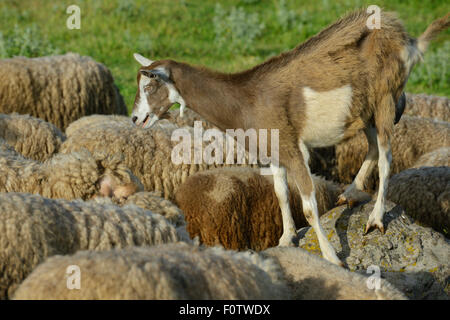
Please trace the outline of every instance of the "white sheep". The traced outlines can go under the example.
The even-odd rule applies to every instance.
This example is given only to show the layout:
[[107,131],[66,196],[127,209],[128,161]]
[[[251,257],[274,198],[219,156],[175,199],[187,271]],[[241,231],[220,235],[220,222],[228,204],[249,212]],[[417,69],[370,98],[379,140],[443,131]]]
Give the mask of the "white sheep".
[[132,204],[144,209],[152,211],[154,213],[159,214],[165,217],[166,219],[177,227],[181,227],[185,225],[184,215],[181,209],[177,207],[174,203],[161,197],[163,195],[159,192],[154,191],[152,192],[138,192],[130,196],[125,199],[120,200],[115,198],[97,197],[92,200],[98,203],[109,204],[113,204],[121,206],[126,205],[130,205]]
[[58,154],[43,163],[31,159],[27,159],[8,146],[4,140],[0,139],[0,176],[0,192],[26,192],[40,194],[45,197],[71,199],[89,199],[96,196],[101,196],[125,198],[138,191],[142,191],[143,187],[141,183],[122,162],[121,156],[110,156],[104,153],[98,153],[92,154],[85,150],[68,154]]
[[[283,279],[283,275],[278,265],[272,259],[264,259],[255,254],[226,251],[220,248],[204,248],[180,243],[162,245],[145,248],[130,248],[102,252],[84,251],[71,256],[60,256],[52,257],[36,268],[17,290],[14,296],[16,300],[57,299],[115,299],[161,299],[165,300],[180,299],[227,299],[288,299],[289,292]],[[80,290],[68,290],[66,272],[68,265],[78,265],[81,275]]]
[[412,167],[413,168],[428,167],[432,167],[445,166],[450,167],[450,146],[448,147],[444,147],[434,150],[419,157]]
[[[199,237],[200,242],[207,245],[214,245],[219,244],[228,249],[242,250],[246,249],[261,250],[277,245],[282,232],[282,217],[278,200],[274,190],[272,176],[262,176],[257,168],[222,168],[203,171],[190,176],[178,189],[176,193],[176,203],[184,213],[187,224],[187,230],[192,238]],[[333,208],[341,189],[337,184],[313,175],[319,214],[322,214]],[[295,187],[290,186],[289,201],[296,227],[300,228],[308,225],[303,213],[300,195]]]
[[0,193],[0,250],[0,299],[10,297],[17,286],[38,264],[44,261],[47,257],[59,254],[72,254],[80,250],[104,250],[134,246],[153,245],[178,241],[177,233],[174,226],[161,216],[133,205],[127,205],[121,208],[117,206],[86,202],[79,200],[69,201],[61,199],[50,199],[35,195],[19,193]]
[[450,100],[446,97],[434,96],[423,94],[412,94],[406,93],[406,107],[403,114],[415,116],[450,122]]
[[[216,167],[223,167],[228,165],[214,163],[208,164],[203,161],[199,164],[195,164],[193,160],[196,151],[193,138],[187,148],[191,154],[189,161],[178,164],[173,161],[172,154],[176,148],[181,142],[177,140],[172,141],[172,133],[179,127],[169,122],[161,123],[153,128],[146,130],[133,125],[125,125],[112,121],[93,124],[71,133],[61,147],[61,152],[66,153],[86,149],[92,152],[102,152],[121,155],[124,159],[123,163],[142,181],[145,191],[161,191],[165,199],[173,199],[177,188],[182,183],[193,173]],[[191,138],[193,134],[193,128],[185,127],[183,132]],[[208,142],[202,141],[202,147],[207,146]],[[223,137],[223,133],[217,132]]]
[[283,271],[293,299],[312,300],[380,300],[407,299],[404,295],[384,279],[379,279],[379,288],[375,287],[375,283],[371,283],[370,279],[360,274],[346,270],[316,256],[301,248],[278,247],[274,248],[270,248],[262,252],[261,255],[275,259]]
[[66,128],[68,124],[83,116],[91,114],[127,114],[127,109],[123,99],[114,83],[111,73],[104,65],[94,61],[92,58],[71,53],[63,55],[34,58],[17,57],[10,59],[0,60],[0,113],[7,113],[17,112],[21,114],[28,114],[43,119],[52,123],[62,130]]
[[43,120],[26,115],[12,114],[0,114],[0,138],[2,138],[18,152],[27,158],[42,161],[49,159],[53,155],[58,152],[61,144],[66,138],[64,134],[54,125]]

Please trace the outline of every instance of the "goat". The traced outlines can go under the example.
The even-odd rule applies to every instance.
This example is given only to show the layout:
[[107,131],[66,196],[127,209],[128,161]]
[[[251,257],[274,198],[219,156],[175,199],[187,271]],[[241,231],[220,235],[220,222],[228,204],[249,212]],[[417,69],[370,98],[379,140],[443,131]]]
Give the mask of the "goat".
[[346,202],[350,202],[351,191],[361,190],[365,179],[378,161],[380,181],[376,204],[366,224],[365,233],[374,227],[384,233],[383,215],[391,158],[390,141],[396,116],[396,106],[402,107],[401,97],[411,69],[425,51],[430,40],[450,25],[450,14],[433,22],[418,39],[411,38],[393,13],[380,12],[381,29],[368,29],[367,22],[370,16],[365,10],[358,10],[342,18],[305,42],[290,51],[285,52],[243,72],[226,74],[172,60],[153,61],[138,54],[133,55],[141,65],[137,77],[138,88],[132,113],[132,120],[136,125],[147,128],[166,115],[173,103],[179,103],[182,108],[188,106],[220,129],[279,129],[279,165],[272,163],[271,168],[274,178],[274,187],[282,213],[283,233],[279,241],[280,246],[292,245],[296,232],[288,200],[287,175],[292,178],[300,192],[305,217],[318,235],[319,244],[324,258],[338,265],[342,265],[319,223],[317,205],[314,188],[308,164],[308,148],[332,146],[364,129],[369,142],[369,151],[354,181],[341,196]]

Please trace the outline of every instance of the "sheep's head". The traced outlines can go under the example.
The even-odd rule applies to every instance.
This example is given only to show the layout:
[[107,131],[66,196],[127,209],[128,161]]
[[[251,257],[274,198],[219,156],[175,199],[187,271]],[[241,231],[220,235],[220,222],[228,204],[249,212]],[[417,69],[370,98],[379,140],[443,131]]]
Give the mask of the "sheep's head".
[[137,74],[137,80],[138,88],[135,99],[132,114],[132,121],[138,126],[144,128],[148,128],[155,124],[160,119],[167,118],[169,108],[175,103],[180,103],[181,111],[185,104],[184,101],[175,87],[170,71],[170,61],[152,61],[138,54],[134,54],[135,59],[142,65]]
[[86,150],[81,150],[83,151],[57,155],[45,164],[48,171],[48,181],[44,185],[48,186],[43,190],[44,196],[55,198],[75,199],[79,198],[86,200],[97,196],[115,198],[120,202],[125,200],[136,192],[143,191],[143,185],[135,175],[123,164],[122,157],[116,155],[112,156],[101,153],[92,154]]

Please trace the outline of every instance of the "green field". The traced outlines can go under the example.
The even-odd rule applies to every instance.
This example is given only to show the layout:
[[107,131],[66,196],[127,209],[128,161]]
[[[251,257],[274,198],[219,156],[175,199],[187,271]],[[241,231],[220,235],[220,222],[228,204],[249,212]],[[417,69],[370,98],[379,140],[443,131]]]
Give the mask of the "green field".
[[[62,1],[38,0],[1,0],[0,5],[0,57],[4,58],[16,55],[33,56],[72,52],[88,55],[109,67],[130,109],[132,105],[136,89],[135,79],[138,66],[132,56],[133,52],[138,52],[152,59],[169,58],[206,66],[227,72],[233,72],[248,68],[272,56],[289,49],[313,35],[345,13],[355,9],[375,4],[387,10],[396,11],[405,24],[408,31],[414,36],[418,36],[430,22],[450,11],[450,2],[433,0],[382,0],[359,1],[353,0],[334,1],[330,0],[304,1],[286,0],[236,0],[222,1],[200,0],[100,0],[85,1],[79,0]],[[450,34],[447,30],[431,46],[425,57],[425,62],[414,69],[407,86],[407,91],[450,96],[449,71]],[[81,30],[69,30],[66,26],[67,15],[66,8],[74,3],[81,8]]]

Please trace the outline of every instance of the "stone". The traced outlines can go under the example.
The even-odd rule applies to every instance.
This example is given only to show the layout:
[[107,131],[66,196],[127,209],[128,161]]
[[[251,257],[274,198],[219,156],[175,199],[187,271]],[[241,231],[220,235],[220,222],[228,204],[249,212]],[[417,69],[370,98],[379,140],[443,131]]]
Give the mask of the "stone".
[[[381,278],[385,279],[411,299],[450,299],[450,240],[440,233],[430,228],[415,224],[413,219],[407,215],[401,207],[387,200],[386,207],[386,213],[383,220],[386,231],[384,235],[378,230],[373,230],[364,236],[364,228],[375,202],[372,201],[363,205],[350,209],[345,206],[335,208],[326,213],[320,218],[321,224],[330,242],[337,251],[337,255],[346,265],[349,270],[370,276],[368,270],[371,265],[379,267]],[[319,244],[315,232],[310,227],[299,229],[299,246],[314,254],[321,255]]]

